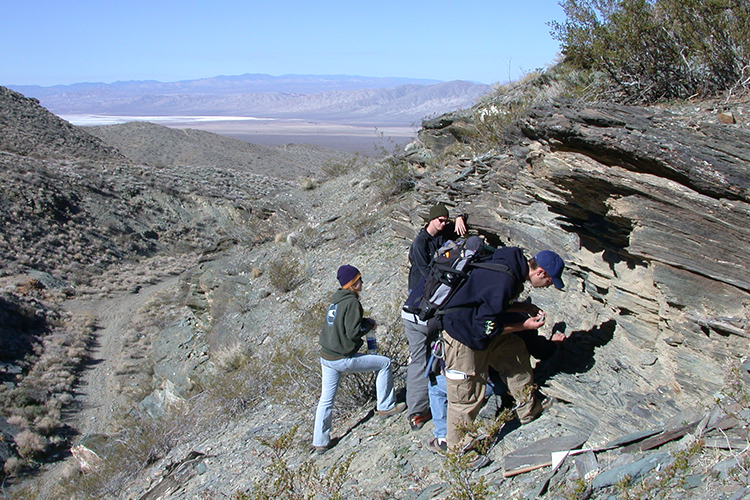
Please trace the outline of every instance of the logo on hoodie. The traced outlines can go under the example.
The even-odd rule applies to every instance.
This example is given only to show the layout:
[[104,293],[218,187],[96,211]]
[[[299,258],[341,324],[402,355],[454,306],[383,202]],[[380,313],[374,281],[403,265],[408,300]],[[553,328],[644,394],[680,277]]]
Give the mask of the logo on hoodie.
[[334,324],[335,319],[337,315],[337,312],[338,304],[331,304],[326,315],[326,320],[328,325],[331,326]]
[[495,322],[491,320],[489,320],[485,322],[485,333],[484,331],[485,336],[489,336],[494,332],[495,328]]

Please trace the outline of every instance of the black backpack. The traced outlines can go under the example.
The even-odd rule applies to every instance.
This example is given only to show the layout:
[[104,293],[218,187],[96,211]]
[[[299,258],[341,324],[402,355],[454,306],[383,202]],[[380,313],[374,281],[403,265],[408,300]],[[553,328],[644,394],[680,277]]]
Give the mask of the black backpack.
[[483,262],[492,257],[484,253],[484,242],[479,236],[472,236],[465,240],[457,242],[450,240],[443,245],[436,253],[430,266],[429,272],[414,289],[403,307],[404,311],[418,316],[420,320],[425,321],[448,312],[444,307],[459,288],[465,283],[474,268],[484,268],[506,273],[515,278],[508,267],[502,264],[490,262]]

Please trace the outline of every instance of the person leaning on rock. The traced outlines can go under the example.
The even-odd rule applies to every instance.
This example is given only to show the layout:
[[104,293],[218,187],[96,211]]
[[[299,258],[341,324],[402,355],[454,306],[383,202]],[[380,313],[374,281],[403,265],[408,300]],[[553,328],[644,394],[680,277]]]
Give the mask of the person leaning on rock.
[[[436,334],[431,335],[427,322],[422,321],[415,315],[402,310],[402,318],[410,352],[406,382],[406,401],[408,409],[408,421],[412,430],[419,430],[431,417],[428,393],[428,379],[423,376],[429,356],[428,352],[430,341],[436,338]],[[410,267],[408,287],[410,294],[429,272],[430,266],[438,249],[450,239],[455,239],[466,234],[467,229],[465,221],[467,217],[463,215],[456,217],[455,223],[450,223],[448,210],[442,203],[430,207],[428,222],[418,233],[410,248],[409,255]]]
[[527,280],[534,288],[554,286],[563,289],[562,274],[565,262],[553,251],[542,251],[533,258],[527,259],[520,248],[506,247],[495,250],[490,261],[506,265],[510,273],[480,268],[474,270],[465,283],[445,306],[447,312],[443,317],[446,386],[448,399],[447,424],[447,444],[449,449],[467,452],[471,447],[474,438],[469,434],[462,435],[460,430],[473,422],[483,402],[489,367],[493,368],[505,378],[510,392],[516,401],[516,413],[521,423],[528,423],[540,415],[544,407],[533,383],[533,373],[528,352],[522,339],[509,333],[535,331],[545,323],[545,313],[532,303],[515,301]]
[[428,274],[430,265],[438,249],[446,242],[451,239],[456,239],[466,234],[467,230],[466,222],[467,216],[463,214],[456,217],[455,223],[451,223],[448,210],[444,204],[436,204],[430,208],[427,224],[420,230],[410,246],[409,255],[410,268],[408,282],[408,288],[409,292],[415,287],[420,280]]
[[361,274],[355,266],[343,265],[338,269],[337,278],[341,286],[334,294],[319,337],[322,377],[321,395],[317,408],[314,426],[313,445],[317,453],[324,453],[331,445],[330,433],[332,421],[332,410],[342,373],[356,373],[376,371],[377,413],[382,419],[403,411],[405,407],[404,403],[396,403],[391,367],[391,361],[388,357],[374,354],[364,354],[358,352],[364,343],[362,337],[377,327],[375,320],[363,317],[363,309],[358,298],[363,286]]

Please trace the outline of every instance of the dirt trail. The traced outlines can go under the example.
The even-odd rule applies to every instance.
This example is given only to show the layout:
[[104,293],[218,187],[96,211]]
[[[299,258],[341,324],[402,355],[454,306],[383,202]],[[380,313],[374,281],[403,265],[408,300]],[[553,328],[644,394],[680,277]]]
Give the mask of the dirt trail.
[[173,276],[153,285],[145,285],[137,293],[119,292],[106,299],[77,299],[66,302],[65,307],[74,314],[89,314],[95,317],[99,328],[96,333],[96,341],[91,353],[91,363],[81,376],[75,402],[78,409],[72,416],[72,421],[68,423],[78,430],[81,436],[104,432],[111,419],[113,410],[118,407],[121,400],[121,393],[115,370],[118,359],[124,348],[124,332],[139,310],[155,293],[175,285],[178,280],[178,276]]

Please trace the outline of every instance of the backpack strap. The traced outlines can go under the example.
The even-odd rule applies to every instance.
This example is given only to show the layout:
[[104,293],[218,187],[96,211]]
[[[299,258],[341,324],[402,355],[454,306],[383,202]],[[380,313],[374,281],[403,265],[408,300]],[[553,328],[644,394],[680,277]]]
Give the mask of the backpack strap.
[[[513,288],[515,291],[518,287],[518,278],[513,274],[508,266],[494,262],[484,262],[478,261],[469,263],[468,266],[475,268],[481,268],[504,273],[510,276],[513,281]],[[461,307],[455,307],[439,310],[435,312],[436,316],[448,314],[459,310],[468,308],[468,306],[463,306]]]

